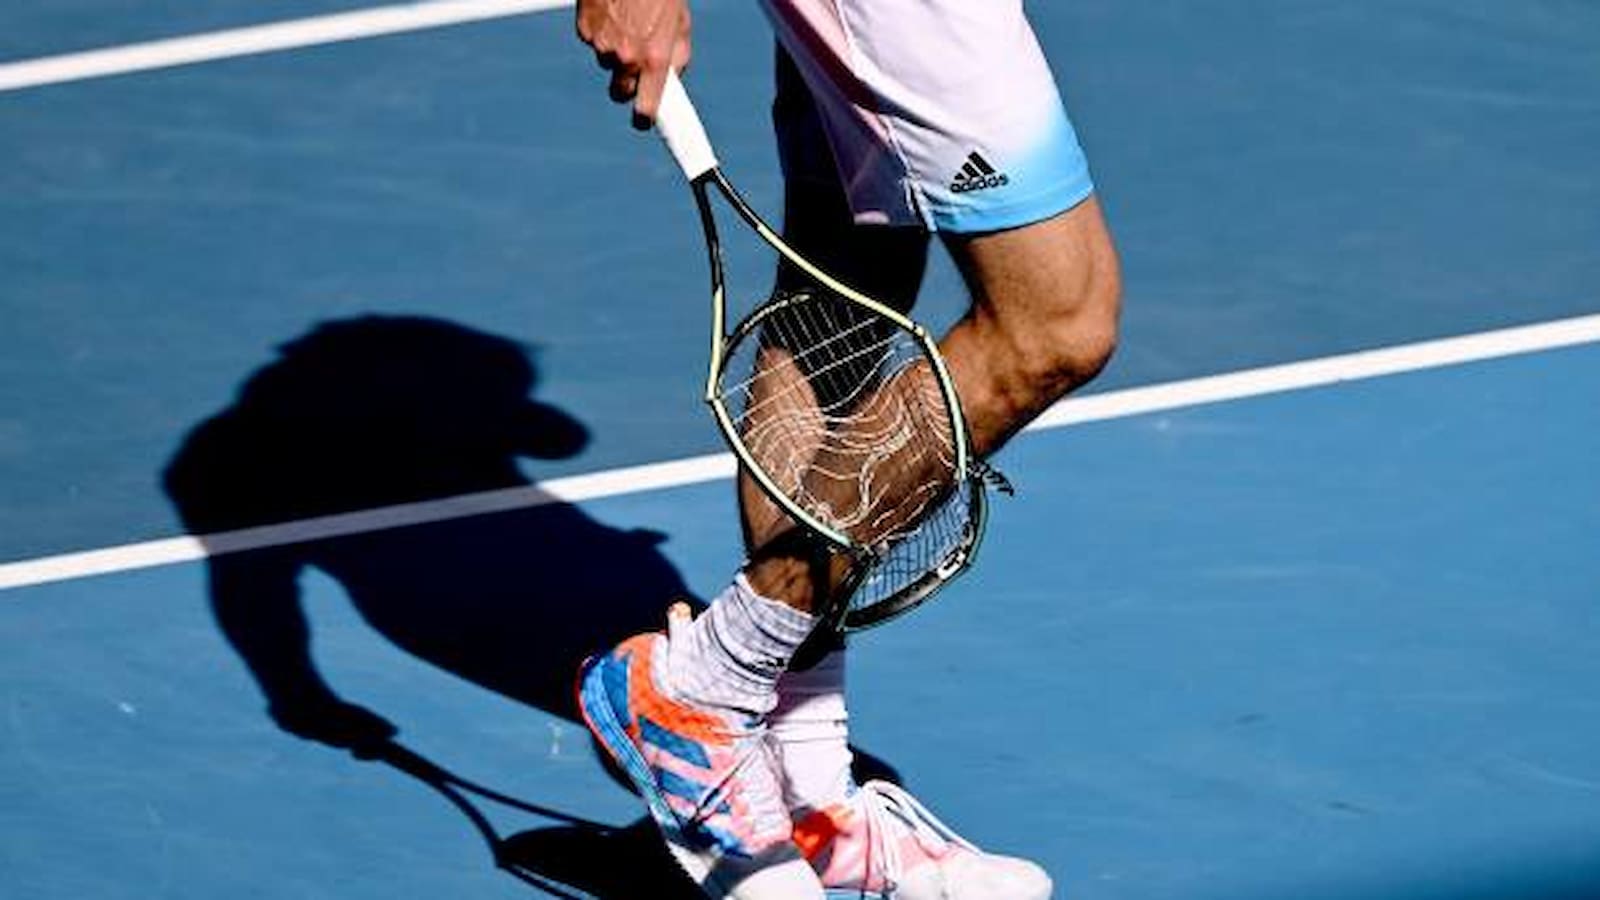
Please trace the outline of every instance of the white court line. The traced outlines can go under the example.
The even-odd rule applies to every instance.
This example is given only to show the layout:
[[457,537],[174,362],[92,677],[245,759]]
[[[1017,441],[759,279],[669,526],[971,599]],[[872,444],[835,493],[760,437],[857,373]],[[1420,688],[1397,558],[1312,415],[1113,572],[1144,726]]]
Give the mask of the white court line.
[[314,17],[0,64],[0,92],[15,90],[184,65],[410,32],[549,10],[572,5],[573,0],[430,0]]
[[[186,536],[0,565],[0,590],[203,559],[208,556],[539,506],[554,502],[576,502],[733,478],[736,466],[730,454],[722,453],[554,479],[539,484],[200,536]],[[1579,345],[1600,342],[1600,314],[1355,353],[1063,400],[1029,426],[1028,431],[1099,421]]]
[[1600,341],[1600,314],[1340,355],[1170,383],[1074,398],[1056,404],[1032,423],[1028,430],[1054,427],[1321,386],[1578,345]]

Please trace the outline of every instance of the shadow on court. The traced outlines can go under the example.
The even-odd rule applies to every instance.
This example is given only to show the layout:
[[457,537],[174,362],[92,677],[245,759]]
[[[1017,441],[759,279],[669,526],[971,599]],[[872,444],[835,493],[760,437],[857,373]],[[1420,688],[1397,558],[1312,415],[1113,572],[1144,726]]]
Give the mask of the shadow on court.
[[[576,719],[571,678],[582,659],[637,631],[659,627],[670,600],[689,594],[682,577],[659,550],[665,534],[609,527],[567,503],[551,502],[510,511],[219,555],[208,561],[210,597],[218,624],[265,694],[274,720],[292,734],[346,748],[388,737],[391,729],[379,716],[339,697],[316,670],[297,582],[304,569],[316,568],[338,580],[365,621],[400,649],[486,689],[571,720]],[[579,454],[588,439],[584,427],[569,414],[529,398],[538,381],[528,350],[508,340],[429,318],[368,317],[325,324],[280,348],[280,357],[248,378],[233,404],[192,431],[166,472],[165,486],[190,532],[203,535],[363,509],[530,485],[517,460],[562,459]]]
[[[678,872],[648,820],[617,829],[514,798],[456,775],[395,742],[398,727],[325,681],[312,657],[311,627],[302,607],[298,579],[311,568],[337,579],[366,623],[411,655],[493,692],[570,720],[577,720],[572,679],[582,659],[632,634],[661,627],[667,604],[679,597],[701,606],[660,548],[665,534],[613,528],[552,497],[549,502],[505,512],[215,555],[207,559],[210,599],[217,623],[258,684],[280,729],[382,763],[427,785],[467,818],[503,870],[561,897],[567,885],[601,898],[700,897]],[[583,451],[588,433],[574,416],[531,398],[539,379],[530,349],[508,339],[432,318],[371,316],[326,323],[279,347],[278,357],[247,379],[232,404],[191,431],[165,472],[165,487],[190,533],[205,535],[397,504],[531,485],[518,460],[567,459]],[[501,837],[479,808],[485,803],[538,816],[558,824]],[[860,753],[861,777],[898,778],[890,766]]]
[[[681,876],[648,817],[622,828],[614,828],[511,797],[456,775],[393,741],[362,752],[362,757],[378,760],[420,781],[458,810],[485,842],[495,866],[511,876],[560,898],[596,897],[617,900],[647,896],[673,900],[693,900],[704,895]],[[487,803],[562,823],[502,837],[483,808]],[[570,893],[570,886],[582,890],[582,895]]]
[[[336,578],[366,622],[404,651],[486,689],[567,719],[576,719],[572,682],[581,659],[636,632],[659,627],[670,600],[690,596],[682,577],[659,550],[664,534],[612,528],[568,504],[551,502],[514,511],[213,556],[208,562],[210,600],[218,625],[260,686],[274,722],[291,734],[383,761],[437,789],[465,783],[391,741],[398,731],[381,713],[343,696],[323,678],[311,654],[311,628],[301,605],[298,579],[310,567]],[[204,535],[343,512],[528,485],[517,461],[570,458],[583,450],[588,433],[573,416],[529,397],[539,379],[528,348],[506,339],[436,319],[372,316],[327,323],[281,346],[277,358],[247,379],[233,404],[191,431],[165,473],[165,487],[190,532]],[[640,840],[641,829],[613,829],[524,803],[520,808],[564,823],[505,840],[485,831],[497,862],[580,886],[595,896],[662,896],[677,872],[654,843]],[[446,789],[440,792],[478,825],[472,814]]]

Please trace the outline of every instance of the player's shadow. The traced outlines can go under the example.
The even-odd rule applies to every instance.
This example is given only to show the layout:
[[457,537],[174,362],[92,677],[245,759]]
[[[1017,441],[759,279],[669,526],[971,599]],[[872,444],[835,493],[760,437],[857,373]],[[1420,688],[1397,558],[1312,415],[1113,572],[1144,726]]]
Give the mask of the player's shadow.
[[[698,603],[661,549],[664,534],[610,526],[544,494],[520,471],[520,461],[571,458],[584,448],[588,434],[577,418],[531,397],[539,379],[530,349],[514,341],[433,318],[368,316],[326,323],[280,347],[276,358],[248,378],[231,405],[192,429],[165,472],[165,487],[188,529],[208,543],[209,594],[217,622],[263,691],[273,720],[295,735],[395,764],[395,729],[381,714],[339,696],[317,670],[297,581],[308,568],[336,578],[363,619],[398,648],[483,688],[567,719],[576,719],[572,677],[582,659],[634,633],[661,627],[667,604],[679,597]],[[668,897],[682,880],[644,829],[611,829],[558,814],[566,823],[505,839],[486,833],[500,865],[556,879],[598,897]],[[510,510],[390,527],[385,507],[483,494],[517,501]],[[369,510],[355,533],[319,538],[327,516]],[[406,750],[396,768],[425,781],[445,769]]]
[[[660,548],[665,535],[601,524],[576,507],[541,496],[518,462],[570,458],[584,449],[588,432],[572,415],[531,398],[538,377],[528,347],[435,318],[371,316],[326,323],[280,347],[277,358],[248,377],[231,405],[192,430],[165,472],[165,487],[188,529],[222,552],[232,548],[237,530],[274,525],[243,543],[284,542],[277,546],[216,554],[209,560],[210,598],[220,627],[257,679],[279,724],[300,735],[347,747],[378,727],[341,703],[314,666],[296,581],[308,567],[336,578],[366,622],[406,652],[489,690],[574,720],[573,675],[583,658],[635,632],[660,627],[669,601],[690,592]],[[353,535],[298,540],[306,519],[509,489],[526,491],[518,509],[389,528],[381,511]]]

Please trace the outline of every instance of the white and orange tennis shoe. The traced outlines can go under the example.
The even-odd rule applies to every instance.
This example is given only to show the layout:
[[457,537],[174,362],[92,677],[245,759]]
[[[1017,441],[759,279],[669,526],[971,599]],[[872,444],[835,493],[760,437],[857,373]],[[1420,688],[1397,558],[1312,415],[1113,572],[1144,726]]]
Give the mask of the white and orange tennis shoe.
[[825,895],[817,875],[792,842],[792,825],[764,722],[748,713],[694,704],[672,693],[664,675],[669,636],[654,633],[635,636],[585,664],[579,676],[578,702],[588,726],[640,792],[672,855],[708,896],[733,900],[823,900]]
[[818,873],[831,900],[1049,900],[1053,884],[1042,868],[1026,860],[986,853],[959,836],[901,787],[882,781],[870,781],[856,789],[846,801],[800,815],[795,824],[794,841]]

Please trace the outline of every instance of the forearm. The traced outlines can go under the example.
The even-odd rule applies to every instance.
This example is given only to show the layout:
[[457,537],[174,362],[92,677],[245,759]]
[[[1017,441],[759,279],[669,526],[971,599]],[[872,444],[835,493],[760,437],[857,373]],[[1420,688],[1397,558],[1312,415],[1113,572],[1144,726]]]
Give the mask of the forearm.
[[269,701],[276,703],[328,692],[327,686],[317,672],[311,656],[311,629],[302,609],[294,564],[270,554],[245,554],[213,560],[208,569],[213,614],[226,640],[236,650]]

